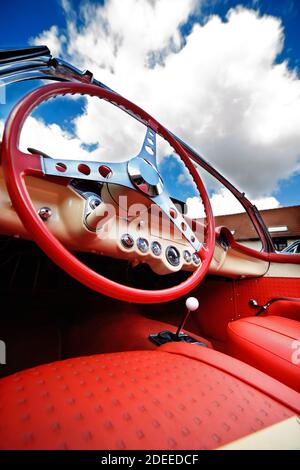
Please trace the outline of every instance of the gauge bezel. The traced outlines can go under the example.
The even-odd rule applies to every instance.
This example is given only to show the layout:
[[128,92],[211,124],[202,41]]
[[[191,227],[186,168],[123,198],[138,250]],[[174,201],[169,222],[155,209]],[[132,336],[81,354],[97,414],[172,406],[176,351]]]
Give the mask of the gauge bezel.
[[[173,267],[178,267],[180,264],[180,253],[178,249],[174,246],[172,245],[170,245],[166,248],[165,253],[166,258],[170,265],[175,266]],[[178,263],[174,263],[169,259],[168,254],[168,250],[170,249],[174,249],[178,254]]]

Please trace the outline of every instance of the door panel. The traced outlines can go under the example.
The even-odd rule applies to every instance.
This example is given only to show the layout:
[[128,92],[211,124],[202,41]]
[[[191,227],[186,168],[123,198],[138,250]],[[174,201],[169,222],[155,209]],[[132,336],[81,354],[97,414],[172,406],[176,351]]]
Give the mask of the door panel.
[[[227,324],[232,321],[242,317],[251,316],[255,315],[258,309],[250,308],[249,300],[254,299],[261,305],[265,304],[269,299],[276,297],[300,297],[300,278],[261,277],[256,279],[232,280],[214,277],[215,278],[207,278],[193,291],[193,295],[199,299],[200,306],[198,311],[190,315],[189,328],[202,335],[218,342],[221,342],[220,349],[225,350],[227,346],[222,343],[226,343],[227,337]],[[298,305],[293,308],[285,306],[283,311],[285,316],[293,318],[297,317]],[[277,314],[280,314],[277,306]]]

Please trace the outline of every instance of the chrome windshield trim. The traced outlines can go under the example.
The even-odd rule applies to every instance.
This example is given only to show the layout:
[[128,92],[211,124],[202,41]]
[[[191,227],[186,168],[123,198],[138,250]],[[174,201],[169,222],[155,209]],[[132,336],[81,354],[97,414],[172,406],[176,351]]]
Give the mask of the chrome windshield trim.
[[34,46],[23,48],[11,48],[0,49],[0,65],[7,64],[14,62],[36,58],[43,56],[52,57],[49,48],[44,45],[42,46]]

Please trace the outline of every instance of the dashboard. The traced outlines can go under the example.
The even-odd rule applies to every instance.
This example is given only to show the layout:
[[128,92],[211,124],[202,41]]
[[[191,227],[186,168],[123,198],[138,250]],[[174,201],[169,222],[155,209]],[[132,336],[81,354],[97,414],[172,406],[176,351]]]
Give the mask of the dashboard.
[[[34,206],[53,234],[71,251],[89,252],[119,259],[126,259],[134,266],[143,263],[148,264],[155,273],[163,275],[183,270],[192,272],[201,265],[201,260],[178,230],[163,214],[154,211],[148,199],[136,192],[126,189],[116,185],[85,182],[81,180],[64,180],[60,178],[45,179],[26,177],[26,185]],[[225,230],[217,230],[215,250],[209,270],[210,274],[238,279],[242,278],[262,276],[268,271],[269,263],[232,246]],[[29,239],[30,237],[12,206],[5,184],[2,168],[0,166],[0,234]],[[185,217],[186,222],[192,226],[199,236],[200,241],[204,239],[205,222],[200,219],[192,221]]]

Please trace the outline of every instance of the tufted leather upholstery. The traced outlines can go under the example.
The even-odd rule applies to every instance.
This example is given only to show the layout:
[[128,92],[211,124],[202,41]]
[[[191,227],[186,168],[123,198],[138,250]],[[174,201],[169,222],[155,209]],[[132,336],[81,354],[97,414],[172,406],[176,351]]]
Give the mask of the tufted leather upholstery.
[[5,378],[0,381],[0,447],[7,449],[211,449],[263,428],[300,412],[300,395],[252,368],[234,359],[212,350],[195,346],[172,343],[154,351],[141,351],[107,354],[71,359],[37,367]]
[[293,362],[292,358],[296,353],[294,346],[297,346],[296,342],[300,341],[300,322],[283,317],[269,316],[249,317],[245,318],[229,323],[228,327],[229,339],[229,351],[235,357],[255,367],[300,392],[300,363]]

